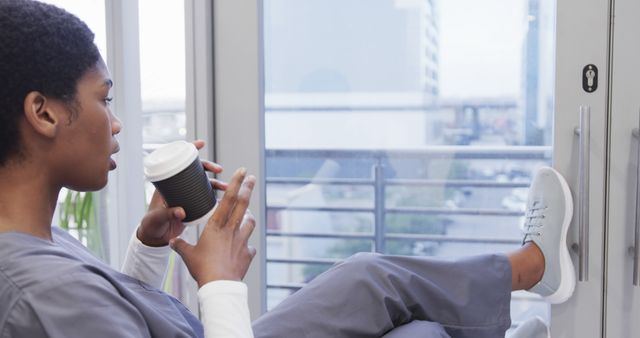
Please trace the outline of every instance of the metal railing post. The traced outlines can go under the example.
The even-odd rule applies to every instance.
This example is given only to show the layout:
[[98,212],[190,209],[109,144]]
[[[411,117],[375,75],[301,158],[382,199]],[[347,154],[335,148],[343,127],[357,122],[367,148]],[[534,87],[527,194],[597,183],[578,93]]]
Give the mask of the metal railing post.
[[385,250],[385,231],[384,227],[385,217],[385,187],[384,168],[381,162],[381,158],[377,157],[377,162],[374,166],[374,199],[375,203],[374,207],[375,223],[374,222],[375,230],[375,252],[383,253]]

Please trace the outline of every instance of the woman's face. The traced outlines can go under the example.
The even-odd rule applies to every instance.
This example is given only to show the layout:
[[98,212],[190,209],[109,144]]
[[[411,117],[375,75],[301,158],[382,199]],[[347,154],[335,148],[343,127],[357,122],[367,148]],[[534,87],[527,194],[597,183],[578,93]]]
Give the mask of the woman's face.
[[59,178],[63,186],[79,191],[98,190],[106,185],[109,171],[115,169],[117,163],[110,157],[120,149],[115,137],[121,130],[121,124],[119,120],[110,110],[110,91],[112,84],[108,70],[101,59],[96,65],[85,73],[78,81],[74,114],[69,115],[68,121],[62,121],[59,136],[56,140],[56,160]]

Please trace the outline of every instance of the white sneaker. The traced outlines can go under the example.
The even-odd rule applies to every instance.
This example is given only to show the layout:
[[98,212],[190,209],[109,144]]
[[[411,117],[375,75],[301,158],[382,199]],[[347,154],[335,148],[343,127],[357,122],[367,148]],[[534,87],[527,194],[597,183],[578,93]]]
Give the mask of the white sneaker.
[[528,290],[542,296],[547,301],[553,304],[561,303],[567,300],[573,293],[575,286],[575,273],[567,245],[567,234],[573,212],[573,204],[570,190],[564,178],[554,169],[547,167],[542,167],[537,173],[530,187],[525,218],[525,235],[523,239],[523,244],[532,241],[538,246],[544,255],[545,263],[544,274],[540,282]]
[[541,317],[535,316],[521,323],[508,337],[511,338],[550,338],[550,331],[548,327]]

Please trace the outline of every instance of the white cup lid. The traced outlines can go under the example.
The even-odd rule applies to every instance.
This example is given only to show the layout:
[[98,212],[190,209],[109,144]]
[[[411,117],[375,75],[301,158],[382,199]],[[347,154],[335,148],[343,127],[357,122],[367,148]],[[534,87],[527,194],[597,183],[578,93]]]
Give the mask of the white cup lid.
[[176,141],[162,146],[145,157],[144,162],[144,173],[148,180],[152,182],[160,181],[168,178],[182,171],[198,157],[198,152],[195,146],[191,143],[184,141]]

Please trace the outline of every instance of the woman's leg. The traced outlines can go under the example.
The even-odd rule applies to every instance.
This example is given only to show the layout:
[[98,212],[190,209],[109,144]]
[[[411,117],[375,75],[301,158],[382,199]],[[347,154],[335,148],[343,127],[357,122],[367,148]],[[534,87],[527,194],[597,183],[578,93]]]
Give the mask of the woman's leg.
[[388,333],[381,338],[452,338],[439,323],[416,320],[409,323],[393,329]]
[[454,261],[446,261],[420,257],[388,256],[373,254],[358,254],[338,264],[316,278],[305,287],[286,299],[274,309],[254,322],[255,338],[273,338],[294,337],[298,338],[325,337],[380,337],[394,328],[415,320],[423,320],[440,323],[452,337],[502,337],[510,325],[510,296],[512,284],[512,275],[509,257],[502,255],[485,255]]
[[530,190],[526,214],[524,246],[508,255],[485,255],[454,261],[445,261],[419,257],[387,256],[372,254],[357,255],[331,268],[254,323],[254,333],[257,338],[277,338],[290,337],[301,338],[324,337],[378,338],[393,329],[416,320],[439,323],[452,337],[502,337],[510,324],[510,295],[512,290],[530,289],[553,303],[562,302],[571,296],[575,282],[574,269],[568,253],[566,238],[572,214],[572,203],[570,190],[561,175],[551,168],[542,168],[537,173]]

